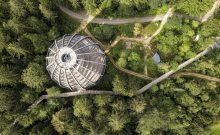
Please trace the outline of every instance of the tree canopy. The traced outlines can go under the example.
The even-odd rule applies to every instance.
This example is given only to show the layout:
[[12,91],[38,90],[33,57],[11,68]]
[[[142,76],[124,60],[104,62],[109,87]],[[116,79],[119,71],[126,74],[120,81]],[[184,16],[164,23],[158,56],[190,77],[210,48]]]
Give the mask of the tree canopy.
[[[173,135],[200,135],[212,133],[210,131],[218,125],[220,118],[220,84],[216,82],[190,76],[184,77],[177,75],[167,79],[160,83],[156,84],[146,92],[136,96],[134,95],[136,91],[151,81],[129,75],[117,69],[108,58],[105,74],[98,84],[90,89],[93,90],[106,90],[115,92],[121,95],[83,95],[74,97],[51,99],[44,100],[36,106],[28,108],[33,104],[43,95],[47,95],[47,97],[56,96],[69,90],[60,87],[51,79],[46,70],[45,57],[48,49],[55,39],[65,34],[70,34],[80,27],[80,22],[71,18],[65,14],[59,9],[58,5],[66,6],[72,10],[77,11],[84,11],[92,15],[96,12],[98,7],[102,11],[97,17],[109,18],[136,17],[152,15],[160,15],[165,13],[169,7],[173,7],[178,14],[181,13],[183,17],[174,16],[170,18],[159,35],[154,38],[150,43],[151,49],[148,49],[144,43],[135,41],[121,40],[110,50],[108,55],[112,57],[118,67],[154,78],[176,67],[183,62],[193,57],[212,43],[214,38],[220,36],[220,9],[217,10],[214,17],[202,24],[198,21],[184,16],[192,16],[199,17],[205,14],[212,6],[214,0],[92,0],[0,0],[0,134],[5,135],[113,135],[133,135],[137,134],[144,135],[152,134],[160,135],[164,134]],[[150,36],[158,27],[160,22],[153,23],[139,23],[118,25],[90,24],[87,27],[96,38],[107,45],[111,44],[117,36],[130,37],[143,40],[144,36]],[[182,70],[183,72],[192,72],[218,78],[220,77],[220,51],[219,48]],[[161,62],[158,64],[153,61],[152,57],[157,52],[161,58]],[[148,73],[144,72],[146,67]],[[85,34],[83,31],[79,34]],[[195,37],[199,37],[197,41]]]

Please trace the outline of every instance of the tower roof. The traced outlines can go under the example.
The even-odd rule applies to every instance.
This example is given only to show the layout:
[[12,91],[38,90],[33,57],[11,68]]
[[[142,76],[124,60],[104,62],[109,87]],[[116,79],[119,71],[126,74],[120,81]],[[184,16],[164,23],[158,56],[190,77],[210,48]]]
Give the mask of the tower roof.
[[106,64],[106,58],[104,52],[100,48],[98,44],[94,42],[91,38],[86,36],[82,36],[78,34],[74,34],[76,35],[65,35],[61,38],[55,41],[52,45],[48,50],[47,56],[46,59],[46,67],[52,79],[53,80],[62,87],[74,91],[81,89],[86,89],[95,85],[98,81],[103,75],[105,70]]

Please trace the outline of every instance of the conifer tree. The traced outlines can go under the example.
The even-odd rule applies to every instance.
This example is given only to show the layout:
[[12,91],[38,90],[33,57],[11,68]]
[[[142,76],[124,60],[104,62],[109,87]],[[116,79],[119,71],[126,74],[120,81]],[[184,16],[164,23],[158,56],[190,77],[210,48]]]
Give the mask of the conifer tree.
[[20,18],[21,16],[21,18],[26,16],[27,14],[26,8],[23,0],[9,0],[10,9],[12,16],[17,17],[15,18]]
[[34,125],[31,129],[29,133],[29,135],[52,135],[50,134],[55,135],[59,135],[54,129],[50,122],[44,121],[43,122],[39,122],[39,123]]
[[28,11],[33,14],[37,14],[36,15],[40,13],[40,11],[38,7],[39,7],[39,1],[31,0],[24,0],[25,5]]
[[0,12],[1,10],[0,15],[0,24],[2,24],[2,22],[3,22],[10,17],[9,13],[10,15],[9,10],[9,6],[8,2],[5,1],[7,0],[1,0],[0,3]]
[[109,115],[108,122],[109,120],[108,125],[111,127],[112,131],[119,131],[123,129],[129,121],[129,116],[126,114],[117,112],[116,110],[115,112],[113,112],[110,116]]
[[47,36],[42,34],[43,35],[35,34],[28,34],[26,37],[31,40],[32,43],[34,47],[34,51],[37,53],[42,53],[46,52],[46,51],[50,44],[48,40],[47,41]]
[[20,93],[21,97],[20,101],[26,103],[31,104],[35,102],[33,101],[36,101],[38,97],[37,93],[34,91],[28,88],[26,88],[22,89],[22,91]]
[[[64,104],[64,100],[62,99],[48,99],[47,101],[47,105],[50,106],[48,107],[53,109],[54,107],[54,109],[63,105]],[[46,89],[47,95],[50,96],[55,96],[61,93],[61,89],[57,87],[53,87]]]
[[49,20],[54,21],[56,17],[57,17],[56,12],[53,11],[55,7],[55,3],[51,2],[53,1],[47,0],[40,0],[40,3],[39,8],[41,12],[44,16],[45,17]]
[[11,38],[7,35],[5,30],[3,29],[5,28],[0,27],[0,52],[2,52],[2,51],[6,46],[7,43],[10,39]]
[[149,111],[142,116],[139,121],[137,129],[138,132],[143,135],[148,135],[154,130],[160,129],[163,128],[165,129],[168,128],[168,124],[167,126],[168,121],[167,116],[166,116],[162,113],[157,110],[158,109],[154,109],[151,111]]
[[147,104],[146,101],[145,101],[143,96],[138,96],[140,97],[135,97],[130,99],[129,106],[129,108],[133,111],[137,113],[143,113],[144,110]]
[[15,104],[14,104],[16,101],[16,94],[12,89],[6,88],[0,88],[0,112],[9,111],[12,109],[13,109],[13,108]]
[[102,107],[107,105],[111,103],[113,99],[113,97],[108,95],[98,95],[94,96],[94,102],[98,107]]
[[66,109],[62,109],[54,114],[52,118],[52,121],[51,122],[54,128],[58,133],[62,134],[66,132],[67,133],[73,135],[81,135],[82,133],[80,131],[76,122],[77,121],[73,119],[72,110],[73,109],[68,108]]
[[24,32],[27,28],[23,22],[19,20],[15,17],[11,18],[13,19],[8,20],[8,21],[3,23],[3,27],[12,32],[17,34],[21,34],[24,33]]
[[26,55],[30,53],[30,52],[20,46],[19,43],[10,43],[7,47],[6,49],[9,54],[14,57],[20,58],[22,56],[28,56]]
[[19,79],[18,73],[15,72],[15,68],[14,70],[13,68],[9,66],[5,66],[1,65],[0,68],[0,85],[3,86],[8,86],[6,85],[14,86],[18,83],[18,79]]
[[92,115],[93,106],[92,101],[88,96],[80,96],[82,97],[78,97],[74,98],[73,103],[73,112],[76,117],[91,117]]
[[30,63],[27,68],[23,71],[23,73],[21,77],[22,81],[28,86],[32,88],[38,88],[36,89],[42,88],[45,83],[48,82],[48,79],[44,71],[44,68],[40,65],[36,63]]
[[28,27],[32,28],[32,29],[38,33],[43,33],[48,30],[48,26],[43,21],[38,19],[38,18],[34,16],[31,16],[27,18],[27,23]]

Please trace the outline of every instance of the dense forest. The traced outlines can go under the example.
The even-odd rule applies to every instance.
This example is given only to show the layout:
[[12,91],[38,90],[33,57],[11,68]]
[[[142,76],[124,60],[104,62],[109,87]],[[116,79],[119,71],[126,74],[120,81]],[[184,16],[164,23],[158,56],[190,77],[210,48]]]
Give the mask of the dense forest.
[[[96,0],[0,0],[0,135],[57,135],[61,134],[68,135],[133,135],[139,134],[144,135],[154,134],[159,135],[193,135],[220,134],[220,84],[217,82],[191,77],[172,77],[154,86],[146,92],[140,95],[134,96],[135,92],[150,81],[126,74],[116,69],[108,59],[107,64],[107,69],[104,76],[98,84],[91,89],[98,90],[107,90],[119,93],[121,95],[86,95],[68,98],[50,99],[44,101],[30,111],[26,110],[42,95],[54,96],[69,91],[59,87],[56,83],[51,80],[46,70],[45,58],[47,50],[54,40],[66,34],[71,34],[80,26],[80,22],[71,18],[59,9],[60,4],[74,11],[85,11],[93,16],[97,8],[102,7],[102,11],[97,16],[101,18],[124,18],[145,16],[149,16],[166,13],[169,7],[173,8],[175,14],[179,14],[189,16],[188,18],[173,16],[168,20],[160,34],[153,39],[150,43],[153,49],[146,51],[143,43],[137,41],[133,42],[120,41],[109,53],[120,67],[156,78],[170,70],[175,68],[180,64],[188,59],[193,57],[215,41],[215,38],[220,36],[220,9],[216,11],[214,17],[206,22],[202,23],[192,17],[202,17],[211,8],[215,1],[211,0]],[[102,43],[108,45],[115,40],[117,36],[132,37],[138,38],[152,35],[158,27],[159,21],[150,23],[141,23],[118,25],[102,25],[90,23],[87,27],[90,32]],[[198,73],[213,77],[220,78],[220,50],[217,49],[181,71]],[[155,64],[151,58],[152,53],[160,53],[161,61],[159,64]],[[195,41],[196,34],[200,36],[198,41]],[[81,34],[86,35],[82,30]],[[12,123],[16,120],[15,124]]]

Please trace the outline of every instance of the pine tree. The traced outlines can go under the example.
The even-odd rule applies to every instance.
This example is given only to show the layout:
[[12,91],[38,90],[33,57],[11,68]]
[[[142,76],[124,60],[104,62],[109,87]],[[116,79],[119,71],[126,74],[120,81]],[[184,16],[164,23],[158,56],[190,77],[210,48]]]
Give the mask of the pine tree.
[[78,97],[74,98],[73,103],[73,112],[76,117],[91,117],[92,115],[93,106],[92,101],[88,96],[80,96],[82,97]]
[[32,127],[30,133],[29,131],[29,135],[52,135],[50,134],[55,135],[59,135],[54,129],[50,122],[43,122],[45,123],[41,122],[37,124],[36,124]]
[[129,116],[126,114],[117,112],[116,110],[115,112],[114,112],[109,116],[108,121],[109,121],[108,124],[111,128],[113,131],[119,131],[123,129],[130,120],[129,121]]
[[40,13],[40,11],[38,7],[39,7],[39,1],[31,0],[24,0],[25,6],[30,13],[35,14],[36,14],[36,15]]
[[48,47],[49,47],[50,43],[47,39],[47,36],[46,35],[32,34],[28,34],[26,37],[31,40],[32,43],[34,47],[34,52],[38,53],[42,53],[46,52]]
[[176,5],[177,10],[187,14],[191,16],[199,16],[203,14],[208,11],[209,7],[210,9],[213,3],[213,1],[211,0],[201,0],[203,1],[197,0],[180,0],[182,1],[178,1],[178,3]]
[[0,51],[2,54],[2,50],[8,45],[6,45],[9,40],[10,40],[10,37],[7,33],[9,32],[3,28],[0,27]]
[[123,76],[121,76],[117,74],[113,80],[112,85],[113,83],[113,90],[118,93],[122,94],[126,96],[130,96],[129,97],[133,96],[136,91],[140,88],[142,83],[144,82],[140,80],[139,80],[134,77],[130,77],[127,79]]
[[72,5],[72,6],[74,9],[78,9],[80,6],[80,0],[69,0]]
[[129,102],[129,108],[133,111],[137,113],[142,113],[144,110],[147,104],[143,96],[139,96],[137,97],[131,98]]
[[125,78],[120,77],[122,76],[116,75],[112,83],[113,85],[113,90],[116,92],[126,94],[126,83],[124,79]]
[[60,32],[59,32],[57,27],[52,27],[47,34],[48,40],[51,41],[52,41],[60,35]]
[[30,52],[20,46],[19,43],[10,43],[7,47],[6,49],[9,54],[14,57],[21,58],[21,56],[27,56],[28,52],[29,54]]
[[[51,108],[56,108],[61,106],[65,103],[63,103],[64,99],[63,100],[61,99],[49,99],[48,98],[47,103],[50,109]],[[46,89],[47,95],[50,96],[55,96],[61,93],[61,89],[57,87],[53,87]]]
[[27,30],[27,28],[23,22],[14,17],[14,18],[11,19],[6,22],[3,23],[3,27],[6,29],[7,29],[12,32],[17,34],[21,34],[24,33],[25,30]]
[[25,84],[30,87],[33,88],[38,88],[36,89],[42,88],[44,84],[48,82],[48,78],[45,73],[44,70],[44,68],[40,65],[36,63],[30,63],[26,69],[24,70],[22,75],[21,78],[24,83]]
[[27,13],[24,2],[22,1],[24,0],[9,0],[10,8],[10,12],[11,10],[12,16],[13,16],[17,18],[20,18],[21,16],[21,18],[26,16],[27,14]]
[[41,12],[44,16],[45,17],[49,20],[54,21],[56,17],[57,17],[56,12],[53,11],[55,6],[55,3],[51,2],[53,1],[47,0],[40,0],[40,3],[39,8]]
[[3,22],[9,18],[10,16],[9,10],[9,6],[8,2],[4,1],[6,0],[1,0],[0,3],[0,12],[1,10],[0,15],[0,24],[2,24],[2,22]]
[[30,89],[26,88],[22,89],[22,91],[20,93],[21,97],[20,101],[26,103],[30,104],[34,103],[37,99],[38,98],[38,94],[34,91]]
[[83,134],[81,133],[75,120],[73,120],[72,114],[72,110],[69,108],[65,109],[62,109],[57,112],[53,115],[52,120],[51,122],[54,128],[58,133],[62,134],[66,132],[71,135],[79,135]]
[[15,91],[11,90],[13,89],[4,88],[0,88],[0,112],[9,111],[12,109],[13,109],[14,106],[16,101],[16,96],[15,98],[16,94]]
[[32,28],[32,29],[38,33],[43,33],[48,30],[48,26],[43,21],[38,19],[38,18],[34,16],[31,16],[27,18],[27,23],[28,27]]
[[136,52],[131,52],[128,57],[128,67],[131,69],[135,71],[139,71],[140,72],[142,68],[141,68],[143,65],[142,60],[140,54],[139,54]]
[[84,7],[89,14],[94,14],[97,7],[96,3],[94,2],[96,1],[85,0],[83,1],[82,2],[82,3]]
[[33,124],[36,119],[36,117],[34,115],[27,112],[24,113],[18,116],[18,121],[19,125],[20,125],[26,128],[27,127],[28,127]]
[[111,103],[113,99],[113,97],[108,95],[98,95],[94,96],[94,102],[98,107],[102,107],[107,105]]
[[0,84],[1,86],[5,86],[9,85],[11,86],[15,86],[18,82],[19,76],[18,78],[18,73],[15,72],[15,69],[11,68],[13,67],[5,66],[1,65],[0,68]]
[[142,116],[139,121],[137,129],[138,132],[143,135],[148,135],[154,130],[160,129],[164,128],[165,129],[169,127],[167,125],[168,121],[168,120],[164,113],[159,112],[157,109],[153,109],[155,110],[149,111]]

